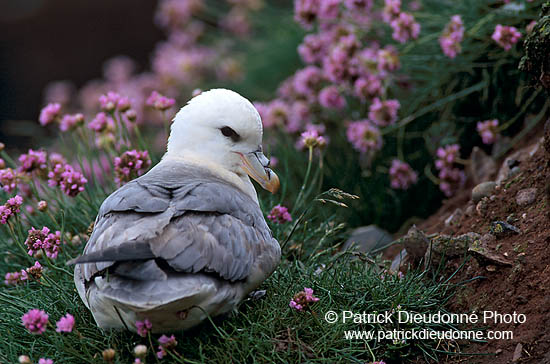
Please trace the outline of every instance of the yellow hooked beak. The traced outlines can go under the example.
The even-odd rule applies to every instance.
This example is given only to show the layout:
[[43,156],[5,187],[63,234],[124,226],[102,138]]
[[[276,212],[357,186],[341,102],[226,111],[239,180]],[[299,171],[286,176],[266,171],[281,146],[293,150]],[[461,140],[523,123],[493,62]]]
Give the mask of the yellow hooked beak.
[[261,151],[254,152],[245,154],[236,152],[240,157],[242,162],[241,166],[245,172],[265,189],[272,193],[276,193],[280,186],[279,178],[269,167],[269,161]]

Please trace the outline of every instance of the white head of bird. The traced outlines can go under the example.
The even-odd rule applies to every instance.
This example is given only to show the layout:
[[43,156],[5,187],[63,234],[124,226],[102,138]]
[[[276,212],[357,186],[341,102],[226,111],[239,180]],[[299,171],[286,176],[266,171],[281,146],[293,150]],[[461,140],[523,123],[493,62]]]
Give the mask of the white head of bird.
[[235,183],[257,201],[256,191],[250,181],[249,176],[255,180],[265,189],[275,193],[279,186],[279,180],[276,174],[269,169],[269,161],[264,155],[261,147],[263,131],[262,122],[259,114],[250,101],[235,92],[224,89],[214,89],[205,92],[191,99],[176,115],[172,124],[165,159],[179,159],[207,167],[222,177]]

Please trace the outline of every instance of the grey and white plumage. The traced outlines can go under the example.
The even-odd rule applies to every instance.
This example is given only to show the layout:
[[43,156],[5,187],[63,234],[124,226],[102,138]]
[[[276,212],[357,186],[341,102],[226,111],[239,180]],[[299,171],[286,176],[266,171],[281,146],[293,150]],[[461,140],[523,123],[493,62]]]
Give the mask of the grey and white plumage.
[[[279,244],[272,236],[258,204],[256,193],[245,171],[260,182],[263,187],[272,190],[278,186],[278,178],[267,166],[268,162],[261,152],[261,120],[252,105],[238,94],[227,90],[212,90],[195,98],[177,114],[173,124],[167,152],[162,161],[144,175],[119,188],[104,201],[99,211],[92,234],[81,257],[75,259],[75,281],[79,294],[101,328],[127,328],[135,332],[135,322],[146,318],[152,321],[154,332],[166,332],[193,327],[207,317],[229,312],[276,269],[281,254]],[[226,136],[228,126],[235,134]]]

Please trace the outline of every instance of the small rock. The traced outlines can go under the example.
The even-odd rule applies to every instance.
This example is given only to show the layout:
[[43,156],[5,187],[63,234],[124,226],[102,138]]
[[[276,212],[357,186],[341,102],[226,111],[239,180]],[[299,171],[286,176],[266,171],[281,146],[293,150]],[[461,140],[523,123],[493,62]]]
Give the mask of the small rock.
[[491,221],[490,229],[491,233],[497,237],[501,237],[507,235],[511,233],[520,234],[521,232],[518,228],[506,222],[502,221],[493,221],[492,223]]
[[430,242],[424,233],[413,225],[408,231],[406,236],[403,237],[403,244],[407,252],[414,260],[418,260],[423,258],[430,244]]
[[504,351],[501,349],[497,349],[495,352],[496,355],[498,355],[502,353]]
[[445,221],[445,225],[450,227],[451,226],[455,226],[459,225],[459,224],[462,219],[464,215],[463,211],[459,208],[457,208]]
[[492,272],[496,271],[496,266],[492,265],[488,265],[486,268],[487,271]]
[[474,147],[471,154],[469,158],[470,162],[466,170],[470,179],[476,184],[486,181],[490,180],[497,170],[497,166],[495,160],[491,157],[486,154],[483,150],[478,147]]
[[474,203],[478,203],[480,201],[485,197],[489,197],[494,191],[496,186],[497,186],[497,183],[492,181],[487,181],[489,182],[484,182],[479,184],[472,189],[472,199]]
[[482,200],[477,203],[476,208],[477,213],[481,216],[485,216],[486,215],[488,211],[488,207],[489,199],[486,197],[485,196]]
[[472,216],[474,215],[476,211],[475,209],[475,205],[471,204],[469,205],[468,205],[465,211],[466,216]]
[[537,188],[530,188],[526,189],[519,190],[516,196],[516,203],[520,206],[527,206],[531,204],[535,201],[537,194]]
[[372,251],[382,247],[390,243],[394,240],[390,234],[384,230],[374,225],[370,225],[355,229],[349,238],[345,243],[342,250],[352,250],[363,253],[368,254]]
[[521,359],[523,347],[521,343],[518,343],[514,351],[513,357],[512,358],[512,362],[517,362]]

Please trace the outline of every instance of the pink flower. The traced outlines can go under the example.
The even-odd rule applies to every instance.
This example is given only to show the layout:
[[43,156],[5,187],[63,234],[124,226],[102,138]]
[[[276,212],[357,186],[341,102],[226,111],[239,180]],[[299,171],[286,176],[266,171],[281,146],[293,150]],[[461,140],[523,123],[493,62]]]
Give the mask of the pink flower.
[[383,18],[384,22],[389,23],[395,19],[400,15],[401,11],[401,0],[385,0],[385,5],[383,11]]
[[491,120],[481,121],[477,123],[477,130],[481,137],[484,144],[493,144],[495,141],[498,134],[498,129],[499,121],[496,119]]
[[13,216],[20,212],[20,208],[22,204],[23,200],[21,196],[17,195],[15,197],[9,198],[5,204],[0,206],[0,224],[6,224],[9,219]]
[[326,141],[324,137],[319,135],[318,131],[314,130],[310,130],[303,132],[301,135],[301,139],[299,144],[304,146],[308,148],[313,148],[317,147],[322,148],[326,145]]
[[44,358],[40,358],[38,364],[54,364],[54,361],[52,359]]
[[50,103],[40,111],[39,121],[42,126],[45,126],[53,122],[58,118],[60,114],[61,106],[59,103]]
[[401,43],[405,43],[410,39],[417,39],[420,32],[420,24],[415,21],[414,17],[410,14],[403,12],[398,15],[398,17],[391,21],[390,25],[393,29],[392,38]]
[[303,101],[296,101],[291,105],[289,117],[285,126],[285,130],[290,133],[295,133],[302,129],[305,124],[310,121],[311,117],[311,113],[310,108],[308,103]]
[[30,148],[27,154],[21,154],[19,158],[20,164],[21,162],[20,171],[24,173],[34,173],[32,172],[43,170],[47,168],[47,153],[44,151],[35,151]]
[[298,45],[298,52],[300,56],[305,63],[311,64],[316,62],[320,62],[323,58],[325,54],[325,45],[320,35],[316,34],[309,34],[304,37],[302,44]]
[[307,67],[296,72],[293,78],[293,82],[294,90],[299,94],[311,100],[316,98],[316,94],[323,79],[322,72],[318,67],[314,66],[307,66]]
[[4,283],[7,285],[15,285],[21,282],[21,276],[20,272],[10,272],[5,274],[5,278]]
[[102,110],[106,112],[113,112],[117,106],[121,96],[117,93],[112,91],[110,91],[105,95],[101,95],[99,98],[100,105]]
[[339,14],[340,4],[341,0],[321,0],[318,16],[320,20],[333,20],[338,18]]
[[313,295],[313,289],[305,287],[304,290],[296,294],[291,300],[289,304],[290,307],[295,309],[298,311],[302,311],[310,305],[311,303],[319,301],[319,299]]
[[393,159],[389,172],[391,184],[391,188],[396,189],[400,189],[404,190],[408,189],[411,185],[417,183],[417,174],[410,166],[410,165],[397,159]]
[[115,180],[118,185],[120,185],[133,179],[140,175],[152,164],[147,151],[142,151],[132,150],[124,152],[120,157],[115,157],[114,161],[115,171]]
[[377,58],[378,66],[377,64],[378,71],[382,73],[387,72],[391,72],[396,70],[400,68],[400,63],[398,53],[395,47],[389,45],[377,51]]
[[69,130],[73,130],[84,123],[84,118],[83,114],[79,113],[71,115],[68,114],[63,116],[63,117],[60,122],[59,129],[64,132]]
[[14,191],[17,186],[17,175],[11,168],[8,168],[0,170],[0,184],[5,192],[10,193]]
[[156,23],[164,28],[183,28],[188,24],[193,14],[199,10],[200,10],[203,5],[202,1],[198,0],[188,0],[184,1],[176,0],[164,0],[159,3],[159,7],[155,16]]
[[41,265],[38,261],[35,261],[34,265],[21,271],[22,279],[22,280],[26,280],[30,277],[29,276],[33,279],[38,281],[41,277],[43,272],[43,269]]
[[459,148],[460,148],[458,144],[446,145],[448,146],[438,148],[436,154],[438,158],[435,163],[436,168],[440,170],[446,167],[451,167],[459,156]]
[[350,55],[348,51],[342,47],[336,47],[330,52],[328,56],[323,59],[323,70],[327,78],[334,83],[341,83],[347,79],[350,75],[350,69],[349,65]]
[[438,177],[440,180],[439,188],[448,197],[452,196],[459,188],[461,188],[465,181],[465,176],[463,171],[455,167],[454,164],[459,157],[459,146],[456,144],[438,148],[436,153],[438,158],[435,162],[435,166],[439,171]]
[[61,240],[60,231],[56,231],[55,234],[51,233],[48,227],[44,227],[40,230],[36,230],[33,226],[31,228],[28,232],[28,236],[25,241],[25,245],[27,246],[29,255],[34,255],[37,251],[42,249],[46,254],[49,258],[55,259],[59,253]]
[[457,54],[461,52],[461,47],[460,43],[462,42],[464,35],[464,28],[462,20],[459,15],[454,15],[451,19],[450,23],[446,25],[443,35],[439,38],[439,42],[444,54],[450,58],[455,58]]
[[25,327],[33,334],[43,334],[47,328],[48,320],[48,314],[41,310],[36,309],[32,309],[22,316],[22,322]]
[[365,77],[361,77],[356,80],[354,84],[354,92],[357,97],[361,100],[366,100],[373,97],[378,96],[382,94],[383,88],[382,80],[378,77],[374,75],[368,75]]
[[292,221],[292,218],[287,208],[281,205],[276,205],[276,206],[272,208],[272,209],[268,215],[268,219],[278,224],[281,224]]
[[169,98],[165,96],[162,95],[156,91],[152,91],[151,95],[147,98],[146,103],[147,105],[152,107],[155,109],[162,111],[166,110],[173,106],[175,103],[175,99]]
[[313,23],[317,17],[320,5],[320,0],[295,0],[294,5],[294,19],[306,29],[311,29]]
[[284,126],[288,124],[289,120],[290,108],[288,104],[283,101],[279,99],[275,99],[267,105],[267,107],[264,111],[265,115],[262,120],[265,127],[268,128],[278,126]]
[[319,94],[319,101],[320,105],[326,108],[341,109],[346,106],[346,102],[345,98],[341,95],[337,86],[333,85],[332,86],[328,86],[322,89]]
[[397,113],[400,107],[399,101],[395,100],[389,100],[381,101],[377,98],[374,98],[372,103],[369,108],[369,119],[379,126],[383,127],[394,124],[397,119]]
[[59,321],[56,323],[57,329],[56,327],[56,332],[65,332],[69,333],[72,332],[75,322],[74,316],[70,315],[72,314],[67,313],[64,317],[61,317]]
[[383,142],[379,129],[368,120],[363,120],[361,121],[351,122],[348,126],[346,134],[348,140],[354,148],[362,153],[372,152],[380,150],[382,148]]
[[158,340],[158,341],[160,345],[158,347],[159,351],[157,353],[157,358],[162,359],[166,354],[166,350],[168,350],[174,348],[177,344],[177,342],[173,334],[171,337],[167,337],[166,335],[162,335]]
[[507,51],[509,51],[515,43],[517,43],[521,37],[521,33],[513,26],[502,26],[501,24],[497,24],[493,33],[492,38],[497,44]]
[[113,119],[104,112],[101,112],[96,115],[94,119],[88,123],[88,128],[97,132],[105,132],[112,131],[114,130],[114,126],[115,124]]
[[346,6],[349,10],[354,11],[366,13],[368,13],[372,7],[373,3],[373,0],[345,0],[344,2]]
[[84,186],[87,182],[87,179],[79,172],[74,170],[72,166],[68,164],[64,166],[64,170],[61,174],[61,179],[59,183],[61,189],[67,196],[74,197],[84,190]]
[[147,319],[143,320],[145,321],[136,321],[135,324],[138,335],[143,336],[141,337],[146,337],[149,331],[152,327],[152,323]]

